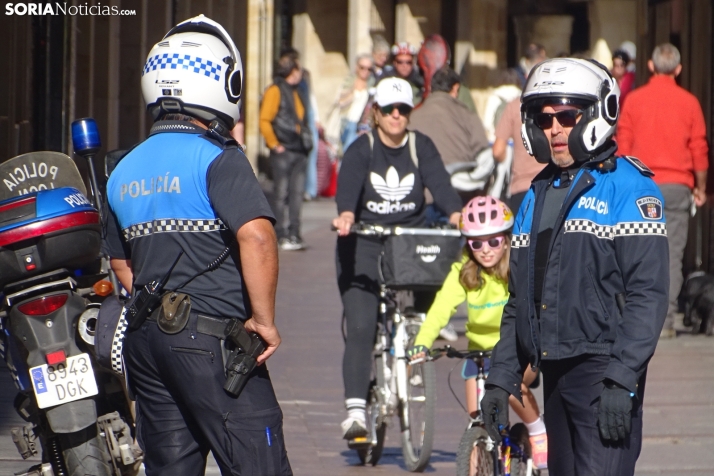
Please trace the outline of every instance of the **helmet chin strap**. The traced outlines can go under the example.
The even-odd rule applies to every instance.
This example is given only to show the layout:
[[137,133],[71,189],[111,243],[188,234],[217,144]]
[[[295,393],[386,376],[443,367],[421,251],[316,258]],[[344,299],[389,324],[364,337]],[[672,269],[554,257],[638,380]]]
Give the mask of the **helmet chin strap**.
[[558,189],[562,188],[569,187],[573,179],[582,166],[583,164],[576,161],[569,166],[565,167],[559,169],[559,183],[557,186],[553,185],[553,187]]

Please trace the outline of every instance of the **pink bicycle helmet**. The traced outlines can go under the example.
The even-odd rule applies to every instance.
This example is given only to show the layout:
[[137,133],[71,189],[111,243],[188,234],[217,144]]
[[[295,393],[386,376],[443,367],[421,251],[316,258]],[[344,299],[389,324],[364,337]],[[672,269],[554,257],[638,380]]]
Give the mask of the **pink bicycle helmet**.
[[514,225],[514,217],[509,207],[501,201],[490,196],[480,196],[471,199],[463,209],[461,218],[460,229],[463,235],[467,237],[474,237],[485,236],[494,234],[509,230]]

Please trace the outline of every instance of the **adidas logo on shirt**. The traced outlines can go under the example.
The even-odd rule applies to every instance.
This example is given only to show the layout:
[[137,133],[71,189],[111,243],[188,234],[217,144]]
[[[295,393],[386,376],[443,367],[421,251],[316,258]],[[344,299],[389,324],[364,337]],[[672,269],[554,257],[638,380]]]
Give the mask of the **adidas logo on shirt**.
[[370,181],[375,190],[384,200],[381,202],[369,201],[365,204],[370,212],[381,214],[386,214],[403,212],[416,209],[416,204],[412,202],[405,203],[401,203],[401,200],[408,196],[414,187],[415,178],[413,173],[408,174],[400,180],[398,173],[394,167],[390,166],[387,171],[384,178],[373,171],[370,175]]

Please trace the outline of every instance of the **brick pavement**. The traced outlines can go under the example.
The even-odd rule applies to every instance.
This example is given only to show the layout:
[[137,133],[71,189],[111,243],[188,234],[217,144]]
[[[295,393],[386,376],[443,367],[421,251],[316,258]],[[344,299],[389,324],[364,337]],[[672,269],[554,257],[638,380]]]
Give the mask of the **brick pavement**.
[[[354,453],[347,450],[340,437],[339,424],[343,417],[341,364],[342,344],[340,329],[341,307],[334,277],[334,235],[329,232],[329,223],[335,209],[330,201],[307,203],[304,212],[305,223],[303,235],[310,248],[304,252],[280,253],[281,270],[278,294],[277,316],[284,343],[269,364],[276,390],[284,411],[287,448],[296,475],[322,476],[355,475],[404,475],[396,419],[389,429],[385,454],[377,467],[360,467]],[[671,475],[676,476],[701,476],[714,474],[714,342],[704,337],[681,336],[675,340],[661,342],[650,365],[645,408],[645,435],[642,453],[637,468],[637,476]],[[466,419],[448,390],[447,375],[454,361],[437,360],[438,395],[435,450],[428,474],[454,474],[455,450]],[[15,391],[4,366],[0,366],[0,476],[10,475],[30,465],[16,454],[8,429],[19,421],[11,407]],[[463,386],[456,371],[451,381],[458,396],[462,398]],[[209,464],[206,474],[218,474],[215,464]],[[462,336],[459,345],[466,346]]]

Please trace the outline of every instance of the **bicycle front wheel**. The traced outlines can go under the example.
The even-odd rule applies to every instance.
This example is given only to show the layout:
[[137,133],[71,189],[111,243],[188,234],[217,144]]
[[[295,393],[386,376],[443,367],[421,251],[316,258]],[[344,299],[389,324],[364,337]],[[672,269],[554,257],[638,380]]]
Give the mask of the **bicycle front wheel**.
[[[408,365],[403,361],[399,367],[399,372],[404,374],[398,378],[406,378],[406,395],[400,395],[400,420],[402,435],[402,449],[406,467],[410,472],[422,472],[428,464],[432,451],[434,431],[434,418],[436,402],[436,384],[435,367],[433,361],[426,361],[418,364]],[[408,345],[412,345],[420,326],[420,323],[407,324]]]
[[495,456],[493,451],[488,451],[488,435],[485,429],[479,426],[475,426],[466,430],[463,435],[458,448],[457,455],[457,476],[493,476],[495,474]]
[[512,448],[510,462],[510,472],[511,476],[531,476],[539,473],[533,469],[532,454],[528,431],[523,423],[517,423],[510,428],[509,433]]

